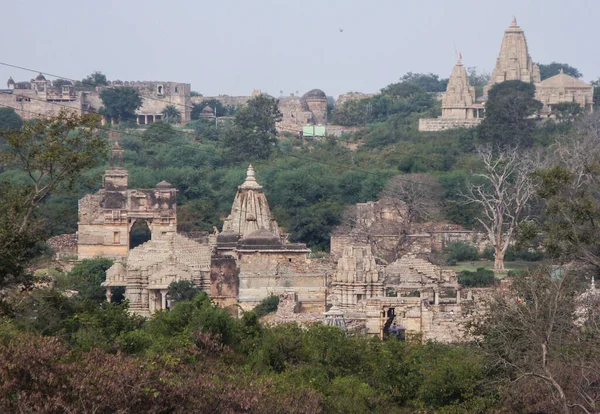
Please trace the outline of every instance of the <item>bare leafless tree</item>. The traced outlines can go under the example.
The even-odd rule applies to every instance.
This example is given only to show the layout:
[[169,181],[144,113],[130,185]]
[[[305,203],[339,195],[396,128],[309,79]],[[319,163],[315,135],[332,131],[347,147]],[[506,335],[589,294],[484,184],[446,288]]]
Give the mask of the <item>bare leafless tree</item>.
[[407,174],[392,177],[380,195],[380,198],[385,198],[401,200],[406,204],[408,216],[407,218],[409,223],[416,223],[430,220],[437,217],[440,212],[441,198],[442,188],[435,177],[428,174]]
[[513,239],[519,223],[526,218],[527,207],[535,192],[531,175],[538,163],[535,158],[515,148],[501,151],[493,151],[490,147],[478,148],[479,158],[482,164],[482,171],[474,174],[483,182],[479,184],[470,184],[466,192],[462,194],[467,203],[473,203],[480,207],[481,215],[477,219],[485,231],[489,240],[495,251],[494,272],[504,272],[504,256]]
[[[598,312],[600,301],[600,291],[589,289],[582,295],[580,274],[573,272],[564,272],[561,277],[553,277],[554,269],[549,266],[529,271],[514,278],[508,289],[497,289],[487,300],[487,307],[485,311],[476,315],[469,325],[472,334],[479,338],[481,347],[488,356],[496,374],[513,390],[512,397],[518,399],[534,411],[547,412],[595,412],[600,402],[600,377]],[[587,315],[583,323],[578,322],[581,315]]]

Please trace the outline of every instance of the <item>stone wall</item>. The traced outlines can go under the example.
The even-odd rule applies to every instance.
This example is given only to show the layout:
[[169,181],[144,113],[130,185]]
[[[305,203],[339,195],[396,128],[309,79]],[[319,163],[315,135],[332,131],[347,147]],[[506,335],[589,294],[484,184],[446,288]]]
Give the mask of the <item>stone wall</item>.
[[454,119],[450,118],[446,119],[442,118],[420,118],[419,123],[418,130],[425,132],[434,132],[446,130],[450,129],[463,128],[470,128],[478,126],[481,123],[482,119]]
[[302,311],[311,311],[316,309],[320,312],[324,311],[327,280],[333,272],[333,263],[327,260],[319,259],[308,259],[306,253],[282,252],[269,252],[263,253],[258,252],[251,254],[247,253],[239,254],[237,262],[240,269],[239,278],[239,304],[245,310],[250,310],[263,299],[273,294],[278,294],[288,291],[296,292]]
[[210,296],[212,300],[220,306],[226,308],[234,307],[237,303],[237,299],[239,290],[239,269],[234,258],[230,256],[213,256],[211,260],[210,273],[211,284],[210,291]]
[[22,119],[29,120],[46,116],[51,117],[57,116],[62,109],[69,110],[79,115],[83,113],[85,99],[83,93],[79,93],[75,99],[71,101],[65,101],[55,102],[47,101],[34,90],[26,90],[4,91],[0,92],[0,106],[13,108]]

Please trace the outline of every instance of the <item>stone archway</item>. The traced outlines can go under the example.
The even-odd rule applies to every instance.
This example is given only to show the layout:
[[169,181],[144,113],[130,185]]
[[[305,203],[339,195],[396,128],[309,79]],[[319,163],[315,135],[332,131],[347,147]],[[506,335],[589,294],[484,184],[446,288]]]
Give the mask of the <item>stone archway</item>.
[[129,225],[128,237],[129,247],[130,250],[150,240],[151,240],[151,224],[148,220],[144,220],[132,219]]

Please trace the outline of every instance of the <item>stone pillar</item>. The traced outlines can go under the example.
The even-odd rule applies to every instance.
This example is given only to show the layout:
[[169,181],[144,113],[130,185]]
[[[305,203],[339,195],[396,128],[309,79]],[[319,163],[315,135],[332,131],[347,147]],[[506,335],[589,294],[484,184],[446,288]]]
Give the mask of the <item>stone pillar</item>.
[[473,300],[473,294],[472,290],[469,290],[467,293],[467,300]]
[[107,287],[106,290],[106,298],[109,303],[111,303],[112,297],[112,292],[111,287]]
[[160,290],[161,298],[161,309],[165,310],[166,308],[167,310],[167,296],[168,290]]
[[460,305],[461,303],[461,291],[462,290],[458,289],[456,291],[456,301],[457,305]]
[[434,303],[435,305],[439,305],[439,291],[435,290],[433,291],[434,295]]

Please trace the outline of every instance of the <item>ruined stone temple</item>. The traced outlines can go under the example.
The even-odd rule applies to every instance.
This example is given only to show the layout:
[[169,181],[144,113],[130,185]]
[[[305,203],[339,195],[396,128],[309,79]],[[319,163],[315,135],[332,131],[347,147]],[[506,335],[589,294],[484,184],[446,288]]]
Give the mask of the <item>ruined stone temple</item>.
[[[243,310],[250,310],[271,294],[280,296],[280,307],[271,322],[323,322],[352,331],[383,337],[394,322],[410,336],[450,342],[462,339],[461,325],[474,303],[473,295],[467,291],[464,296],[453,271],[436,266],[429,262],[427,253],[439,248],[436,236],[421,233],[404,238],[402,234],[389,232],[390,227],[410,231],[410,227],[391,225],[407,219],[404,209],[385,200],[363,204],[358,207],[356,225],[369,229],[371,235],[366,241],[357,239],[354,231],[332,238],[332,256],[312,259],[306,244],[289,242],[273,216],[267,199],[251,165],[248,169],[245,179],[238,187],[229,215],[225,218],[222,231],[200,238],[191,239],[177,232],[176,190],[164,180],[152,189],[132,189],[128,187],[128,173],[122,166],[123,151],[116,141],[111,154],[110,168],[104,173],[103,186],[97,193],[86,195],[79,204],[78,258],[107,257],[116,259],[103,284],[109,301],[115,288],[123,287],[132,312],[145,316],[169,307],[168,287],[172,282],[187,280],[208,293],[214,302],[236,314]],[[129,249],[129,234],[134,223],[143,220],[151,230],[151,239],[133,249]],[[398,245],[398,237],[409,243],[402,251],[392,247],[395,253],[389,261],[383,259],[386,246]]]
[[[295,298],[294,309],[300,312],[315,312],[319,315],[325,310],[326,281],[330,265],[308,258],[310,251],[304,244],[287,242],[271,212],[262,187],[256,180],[252,166],[248,168],[246,179],[239,187],[230,214],[225,221],[223,231],[200,240],[193,240],[176,232],[176,191],[166,182],[159,183],[156,189],[127,189],[127,171],[113,165],[106,173],[103,187],[97,194],[85,196],[80,202],[80,214],[78,250],[81,258],[98,256],[115,258],[117,262],[107,271],[106,288],[109,301],[114,287],[123,287],[132,312],[146,316],[157,310],[168,308],[168,287],[173,281],[188,280],[201,289],[207,291],[215,302],[237,313],[238,306],[245,310],[251,309],[271,294],[288,294]],[[128,249],[129,231],[136,220],[145,220],[151,230],[151,240],[133,249]],[[110,160],[117,159],[122,152],[116,143]],[[115,176],[122,180],[116,184],[110,179]]]
[[245,310],[253,308],[263,299],[272,294],[281,294],[292,291],[297,299],[297,308],[307,312],[322,312],[325,308],[325,296],[328,267],[320,262],[309,258],[310,249],[304,244],[287,242],[287,235],[282,233],[275,219],[272,215],[262,186],[256,181],[254,170],[250,165],[245,181],[239,187],[232,206],[231,213],[224,221],[223,232],[218,235],[216,241],[216,256],[220,258],[231,257],[235,259],[238,269],[238,288],[237,303]]
[[79,200],[78,217],[78,241],[77,252],[80,259],[89,258],[98,256],[118,259],[125,258],[129,251],[130,232],[136,221],[146,221],[153,237],[175,233],[177,224],[176,205],[176,189],[165,181],[158,183],[154,189],[128,189],[128,171],[122,167],[123,150],[119,146],[118,142],[115,142],[111,153],[110,168],[106,170],[103,176],[102,188],[96,194],[89,194]]

